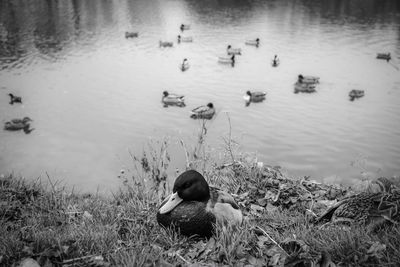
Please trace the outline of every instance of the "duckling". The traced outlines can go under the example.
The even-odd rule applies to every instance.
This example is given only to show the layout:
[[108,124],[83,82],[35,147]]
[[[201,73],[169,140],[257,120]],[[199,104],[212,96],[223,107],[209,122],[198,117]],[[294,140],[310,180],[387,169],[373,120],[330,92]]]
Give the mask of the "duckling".
[[159,46],[162,47],[173,47],[173,42],[169,42],[163,41],[160,40],[159,42]]
[[18,96],[15,96],[11,93],[7,94],[10,96],[10,103],[11,105],[15,103],[22,103],[22,98]]
[[185,105],[184,101],[184,97],[183,95],[171,94],[167,91],[164,91],[163,93],[162,102],[166,108],[168,105],[175,106],[184,107]]
[[190,66],[188,61],[187,58],[185,58],[182,63],[180,67],[182,71],[182,72],[188,70]]
[[230,55],[241,55],[241,49],[239,48],[232,48],[231,44],[230,46],[229,44],[227,47],[227,54]]
[[279,65],[280,61],[277,57],[277,55],[275,55],[273,60],[272,61],[272,65],[273,67],[277,67]]
[[214,227],[215,223],[227,224],[227,223],[235,225],[241,223],[243,219],[242,213],[231,195],[214,187],[210,187],[202,175],[198,172],[194,170],[189,170],[178,176],[174,183],[173,189],[173,193],[163,201],[157,213],[157,220],[160,225],[167,228],[171,227],[184,235],[188,236],[197,235],[201,237],[211,237],[214,233]]
[[363,97],[365,93],[364,90],[358,90],[354,89],[349,92],[350,101],[354,101],[355,98],[359,98]]
[[133,38],[138,37],[138,32],[125,32],[125,38]]
[[261,102],[266,99],[265,98],[267,93],[265,92],[255,92],[247,91],[245,96],[244,94],[243,98],[247,101],[245,102]]
[[215,113],[215,109],[212,103],[209,103],[205,106],[200,106],[192,110],[191,113],[192,113],[190,117],[194,119],[212,119]]
[[373,193],[369,192],[364,192],[347,197],[335,204],[331,207],[318,218],[316,222],[320,222],[328,220],[334,223],[347,222],[352,223],[356,223],[369,226],[369,230],[373,230],[387,222],[390,222],[398,224],[400,221],[400,215],[399,211],[400,205],[400,190],[393,190],[390,192],[377,192]]
[[261,39],[257,38],[254,40],[246,40],[245,43],[247,45],[252,45],[257,47],[259,46],[260,40]]
[[183,37],[185,36],[178,35],[177,38],[178,43],[183,42],[193,42],[193,37],[189,36]]

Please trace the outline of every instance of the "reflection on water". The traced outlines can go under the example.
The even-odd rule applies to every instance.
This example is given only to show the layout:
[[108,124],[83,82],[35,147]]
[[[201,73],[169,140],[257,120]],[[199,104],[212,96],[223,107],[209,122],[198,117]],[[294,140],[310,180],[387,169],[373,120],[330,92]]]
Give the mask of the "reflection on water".
[[[208,124],[207,140],[211,147],[219,147],[230,126],[225,112],[229,113],[234,138],[241,144],[243,151],[256,151],[259,159],[273,165],[281,165],[294,176],[309,175],[316,179],[334,181],[351,181],[365,176],[398,175],[400,163],[399,91],[400,83],[400,3],[395,0],[311,0],[293,1],[209,0],[139,1],[81,0],[59,1],[50,0],[12,1],[2,0],[0,4],[0,101],[0,118],[3,123],[13,118],[29,116],[35,129],[30,135],[0,131],[0,172],[16,172],[28,177],[44,176],[45,171],[54,177],[88,190],[99,185],[101,189],[113,187],[120,168],[130,168],[129,151],[140,152],[149,137],[173,136],[173,146],[178,139],[193,140],[200,124],[190,118],[190,109],[213,102],[218,114]],[[320,76],[321,81],[315,94],[293,94],[293,85],[299,73]],[[185,95],[185,107],[164,107],[160,102],[164,90]],[[224,56],[228,44],[242,48],[243,54],[236,57],[234,67],[216,62],[219,56]],[[243,97],[247,90],[268,92],[265,101],[246,106]],[[192,24],[187,36],[193,36],[193,42],[176,43],[181,23]],[[176,145],[171,169],[184,167],[184,156],[181,148]],[[365,96],[352,103],[347,95],[352,89],[365,89]],[[23,95],[23,105],[9,105],[8,93]],[[389,63],[375,59],[376,52],[391,52],[393,59]],[[191,67],[184,73],[179,69],[184,58],[188,58]],[[244,45],[245,40],[261,39],[259,47]],[[271,61],[276,53],[281,61],[279,67],[271,68]],[[159,40],[174,42],[173,47],[159,48]],[[125,38],[125,31],[139,32],[139,38]]]

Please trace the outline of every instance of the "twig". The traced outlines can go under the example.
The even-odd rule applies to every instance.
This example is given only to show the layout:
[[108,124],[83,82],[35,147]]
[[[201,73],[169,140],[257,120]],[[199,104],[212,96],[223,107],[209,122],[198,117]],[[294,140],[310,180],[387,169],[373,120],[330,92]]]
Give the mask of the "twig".
[[274,240],[265,230],[258,226],[255,226],[266,236],[276,245],[288,256],[290,255]]
[[186,163],[186,169],[187,171],[190,167],[189,153],[188,152],[184,143],[182,139],[180,139],[180,142],[183,148],[185,153]]
[[229,133],[228,146],[228,150],[231,156],[233,164],[234,162],[235,164],[235,160],[232,150],[231,142],[232,138],[232,130],[230,117],[228,112],[226,112],[227,118],[228,118],[229,126]]

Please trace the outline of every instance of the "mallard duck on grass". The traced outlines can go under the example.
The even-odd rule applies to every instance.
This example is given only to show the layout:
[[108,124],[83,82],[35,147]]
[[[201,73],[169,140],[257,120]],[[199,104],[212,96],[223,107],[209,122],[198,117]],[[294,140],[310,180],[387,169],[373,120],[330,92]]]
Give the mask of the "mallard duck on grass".
[[240,224],[243,218],[242,213],[231,195],[215,187],[210,187],[202,175],[198,172],[194,170],[190,170],[179,175],[175,181],[173,188],[173,193],[162,202],[157,214],[157,220],[160,225],[167,228],[171,227],[175,230],[186,236],[190,236],[197,235],[201,237],[211,237],[214,232],[214,227],[215,223],[221,223]]
[[370,231],[373,230],[382,225],[389,222],[395,224],[400,224],[400,190],[394,190],[390,192],[377,192],[373,193],[369,192],[364,192],[354,195],[345,198],[332,206],[317,219],[317,222],[329,221],[333,223],[341,223],[345,222],[350,223],[355,223],[368,226]]
[[244,98],[246,102],[250,103],[251,102],[263,102],[261,101],[265,100],[267,92],[255,92],[247,91],[245,95],[242,97]]
[[212,119],[215,113],[215,109],[212,103],[209,103],[205,106],[200,106],[196,108],[191,111],[191,118],[196,119]]
[[350,101],[352,101],[356,98],[360,98],[364,96],[365,93],[364,90],[360,90],[354,89],[349,92]]
[[24,117],[23,119],[12,119],[11,121],[5,122],[4,129],[10,131],[12,131],[25,130],[23,131],[27,134],[34,130],[30,128],[30,123],[28,122],[33,121],[33,120],[28,117]]
[[167,91],[164,91],[163,94],[162,98],[162,102],[166,108],[168,105],[175,106],[184,107],[185,105],[184,101],[184,97],[183,95],[171,94]]
[[10,102],[9,102],[11,105],[15,103],[22,103],[22,98],[18,96],[14,96],[12,93],[7,94],[10,96]]

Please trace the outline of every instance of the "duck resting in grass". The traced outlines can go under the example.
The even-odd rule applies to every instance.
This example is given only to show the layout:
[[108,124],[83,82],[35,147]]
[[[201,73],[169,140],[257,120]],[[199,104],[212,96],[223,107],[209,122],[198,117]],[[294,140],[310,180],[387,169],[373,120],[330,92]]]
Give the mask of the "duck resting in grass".
[[247,103],[254,102],[263,102],[261,101],[265,100],[267,92],[255,92],[247,91],[245,95],[243,97]]
[[5,122],[4,129],[9,131],[13,131],[24,130],[25,133],[27,134],[34,130],[30,128],[30,124],[29,122],[33,120],[28,117],[24,117],[23,119],[12,119],[11,121]]
[[11,105],[15,103],[22,103],[22,98],[18,96],[14,96],[12,93],[7,94],[10,96],[10,102],[9,102]]
[[212,119],[215,113],[215,109],[213,104],[211,103],[209,103],[205,106],[200,106],[196,108],[191,111],[191,118],[196,119]]
[[163,94],[162,98],[162,102],[164,105],[165,106],[170,106],[168,105],[175,106],[184,107],[185,105],[184,101],[184,97],[183,95],[171,94],[167,91],[164,91]]
[[162,202],[157,214],[157,220],[160,225],[167,228],[171,227],[175,230],[186,236],[190,236],[197,235],[201,237],[211,237],[214,233],[214,227],[215,223],[219,223],[223,224],[228,223],[235,225],[241,223],[243,218],[242,213],[231,195],[215,187],[210,187],[202,175],[198,172],[194,170],[190,170],[179,175],[175,181],[173,188],[173,193]]

